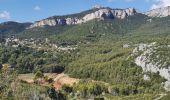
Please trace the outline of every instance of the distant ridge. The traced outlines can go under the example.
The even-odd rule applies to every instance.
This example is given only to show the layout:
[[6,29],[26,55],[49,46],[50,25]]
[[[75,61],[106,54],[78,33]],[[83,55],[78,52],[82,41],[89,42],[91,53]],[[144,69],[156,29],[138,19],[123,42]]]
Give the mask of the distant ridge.
[[147,16],[152,17],[166,17],[170,15],[170,6],[166,6],[168,7],[164,7],[151,10],[145,13]]
[[30,28],[39,27],[49,26],[64,25],[69,25],[85,23],[91,20],[98,19],[115,19],[113,18],[123,19],[129,16],[132,16],[136,14],[137,13],[135,9],[134,8],[120,9],[114,9],[107,7],[96,7],[90,10],[85,11],[81,13],[69,15],[63,16],[56,16],[50,17],[46,19],[39,21],[36,22],[30,26]]

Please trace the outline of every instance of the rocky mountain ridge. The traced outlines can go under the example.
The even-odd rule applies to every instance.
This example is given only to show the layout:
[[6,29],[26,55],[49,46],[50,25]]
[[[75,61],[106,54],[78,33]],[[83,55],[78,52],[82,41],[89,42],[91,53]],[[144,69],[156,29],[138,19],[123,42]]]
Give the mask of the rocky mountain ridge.
[[170,6],[166,6],[168,7],[165,7],[154,9],[145,13],[147,16],[152,17],[166,17],[170,15]]
[[98,8],[98,10],[91,13],[87,14],[81,18],[76,17],[72,18],[71,17],[65,18],[57,18],[57,19],[53,17],[49,18],[36,22],[29,27],[30,28],[38,27],[49,26],[64,25],[71,25],[85,23],[91,20],[96,19],[115,19],[113,18],[123,19],[129,16],[135,15],[137,13],[135,9],[134,8],[120,9],[103,8],[102,8]]
[[[124,19],[128,17],[128,16],[132,16],[136,14],[142,14],[142,13],[135,11],[137,10],[133,8],[121,9],[114,9],[107,7],[99,7],[97,8],[93,8],[89,10],[80,13],[69,15],[61,16],[57,16],[49,17],[49,18],[34,22],[35,23],[30,24],[27,28],[27,29],[39,27],[49,26],[66,25],[73,25],[85,23],[92,20],[97,19],[101,20],[108,19],[116,19],[114,18],[120,19]],[[147,15],[149,17],[166,17],[170,15],[170,6],[166,6],[168,7],[159,8],[151,10],[145,13],[143,13],[143,15]],[[6,25],[2,23],[1,25]]]

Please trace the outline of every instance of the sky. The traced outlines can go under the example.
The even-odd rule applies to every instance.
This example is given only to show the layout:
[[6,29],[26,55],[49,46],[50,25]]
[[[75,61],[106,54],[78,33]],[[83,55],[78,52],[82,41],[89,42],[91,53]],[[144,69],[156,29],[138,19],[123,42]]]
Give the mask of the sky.
[[65,15],[69,14],[78,13],[82,11],[90,9],[96,5],[99,5],[104,7],[119,8],[124,8],[133,7],[137,9],[137,11],[144,12],[145,12],[152,9],[168,6],[170,6],[170,0],[0,0],[0,23],[3,22],[8,21],[27,22],[32,22],[47,18],[48,17],[56,15]]

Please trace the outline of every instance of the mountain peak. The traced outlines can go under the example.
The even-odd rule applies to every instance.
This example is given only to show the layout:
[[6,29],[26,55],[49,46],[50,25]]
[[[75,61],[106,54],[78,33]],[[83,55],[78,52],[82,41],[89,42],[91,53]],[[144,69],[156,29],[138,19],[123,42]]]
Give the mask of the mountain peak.
[[148,15],[150,17],[166,17],[170,15],[170,6],[166,6],[166,7],[157,8],[149,11],[145,13],[147,14],[145,15]]

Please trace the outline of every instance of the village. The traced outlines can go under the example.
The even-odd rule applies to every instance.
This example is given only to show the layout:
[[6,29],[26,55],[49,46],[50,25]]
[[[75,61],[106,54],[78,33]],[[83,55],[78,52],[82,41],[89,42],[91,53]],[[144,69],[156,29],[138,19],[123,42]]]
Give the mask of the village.
[[[55,51],[53,50],[58,51],[60,52],[61,51],[69,52],[70,51],[76,50],[78,46],[77,45],[73,46],[68,46],[70,45],[64,46],[60,46],[56,44],[49,42],[51,41],[47,38],[43,39],[32,39],[34,38],[26,39],[22,39],[16,38],[13,36],[9,38],[5,38],[5,41],[4,46],[8,47],[6,46],[8,46],[16,48],[24,46],[26,47],[33,48],[39,50],[43,50],[50,51],[48,50]],[[3,45],[3,43],[0,44]]]

